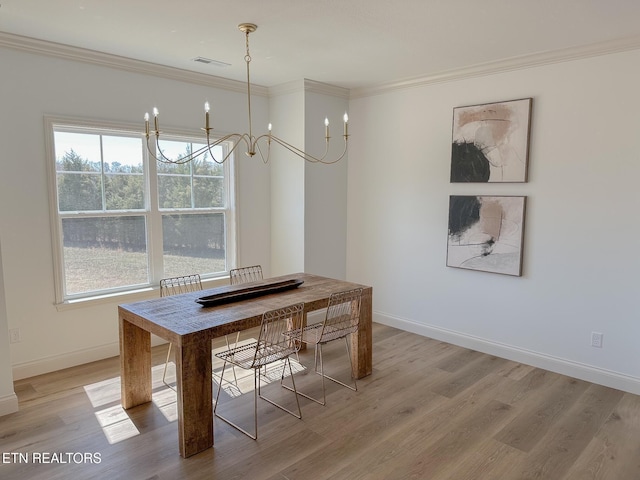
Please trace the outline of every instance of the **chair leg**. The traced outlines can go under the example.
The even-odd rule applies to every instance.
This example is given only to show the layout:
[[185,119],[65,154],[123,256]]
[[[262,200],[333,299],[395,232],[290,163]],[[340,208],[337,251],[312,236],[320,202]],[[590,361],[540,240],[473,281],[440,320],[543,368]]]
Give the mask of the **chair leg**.
[[167,355],[163,372],[162,381],[166,386],[175,391],[176,391],[176,388],[170,384],[166,382],[165,378],[166,378],[167,369],[170,357],[172,345],[172,343],[169,343],[169,345]]
[[[349,346],[348,337],[344,337],[345,343],[346,345],[347,355],[349,359],[350,371],[350,375],[353,380],[354,384],[353,386],[344,383],[328,375],[325,375],[322,371],[322,376],[339,384],[354,391],[357,391],[357,383],[355,378],[353,375],[353,366],[351,358],[350,350]],[[320,357],[322,354],[322,350],[320,350]],[[322,356],[321,358],[321,369],[322,367]]]
[[[298,394],[321,405],[326,405],[326,397],[325,378],[330,380],[351,390],[357,391],[357,383],[355,377],[353,377],[353,366],[349,346],[348,337],[344,337],[346,346],[347,354],[349,360],[350,370],[350,374],[353,380],[353,386],[347,384],[324,373],[322,349],[322,344],[318,343],[315,347],[314,358],[314,372],[321,376],[322,382],[322,392],[323,394],[322,401],[303,392],[298,391]],[[291,388],[285,385],[281,385],[285,388],[291,390]],[[318,362],[320,368],[318,369]]]
[[254,432],[253,434],[243,428],[229,419],[217,412],[218,404],[219,400],[219,396],[222,389],[222,381],[226,367],[227,362],[225,359],[223,366],[220,383],[216,397],[214,408],[214,415],[219,418],[226,423],[248,436],[253,440],[257,440],[257,393],[256,380],[255,369],[254,372]]
[[[297,413],[277,403],[261,394],[260,387],[260,381],[261,371],[262,370],[258,369],[258,384],[257,388],[258,394],[260,398],[275,406],[299,419],[302,418],[300,406],[298,396],[299,393],[296,388],[294,379],[293,372],[289,358],[287,357],[284,364],[280,382],[283,387],[290,391],[294,392],[297,408]],[[289,366],[290,374],[292,381],[293,388],[284,385],[283,381],[287,364]]]
[[[232,367],[234,378],[235,385],[237,386],[237,378],[235,369],[235,365],[232,365]],[[236,339],[234,344],[234,348],[236,347],[239,341],[239,339],[240,331],[238,331],[236,335]],[[228,335],[225,335],[225,339],[228,351],[231,348],[229,342]]]
[[237,429],[254,440],[257,440],[258,434],[258,408],[257,403],[258,397],[288,413],[299,419],[302,418],[298,395],[293,377],[293,373],[289,358],[287,358],[283,367],[283,372],[281,378],[281,383],[284,376],[284,372],[288,363],[292,381],[297,407],[297,413],[277,403],[261,394],[260,386],[261,384],[261,367],[254,368],[254,434],[251,433],[217,412],[219,397],[222,386],[222,380],[227,363],[225,359],[221,376],[221,382],[216,395],[216,400],[214,408],[214,415],[226,423]]
[[[326,399],[324,381],[324,374],[322,378],[323,400],[320,400],[298,390],[297,391],[297,395],[299,395],[323,406],[326,405]],[[320,374],[317,367],[318,362],[318,358],[320,358],[320,367],[322,372],[322,363],[321,344],[315,344],[314,357],[314,372]],[[281,386],[287,390],[294,391],[291,387],[282,383],[281,382]],[[292,383],[293,381],[293,373],[292,375]],[[320,347],[320,353],[318,352]]]

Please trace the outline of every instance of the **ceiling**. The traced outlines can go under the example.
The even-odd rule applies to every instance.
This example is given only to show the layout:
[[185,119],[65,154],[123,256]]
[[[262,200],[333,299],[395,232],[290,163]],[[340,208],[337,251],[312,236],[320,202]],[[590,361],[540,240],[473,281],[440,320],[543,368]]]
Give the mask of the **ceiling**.
[[[415,78],[433,76],[476,65],[626,39],[640,39],[640,0],[628,0],[181,0],[0,0],[0,31],[242,81],[246,76],[244,35],[236,27],[241,22],[256,23],[259,28],[251,37],[251,82],[268,87],[304,78],[348,88],[365,87]],[[193,62],[194,57],[204,57],[229,64],[224,67]]]

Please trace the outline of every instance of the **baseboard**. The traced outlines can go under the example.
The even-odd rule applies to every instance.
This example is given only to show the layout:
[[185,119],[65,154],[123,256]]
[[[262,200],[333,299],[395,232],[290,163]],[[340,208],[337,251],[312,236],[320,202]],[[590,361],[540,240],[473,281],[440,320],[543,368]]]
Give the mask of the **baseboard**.
[[19,408],[18,407],[18,399],[15,393],[11,394],[0,397],[0,417],[6,415],[17,412]]
[[635,394],[640,394],[640,378],[635,377],[561,358],[548,355],[453,331],[430,325],[421,324],[408,320],[377,312],[374,312],[374,321],[410,332],[463,347],[558,373]]
[[[119,354],[119,341],[92,348],[79,350],[58,355],[51,356],[19,364],[14,364],[12,368],[14,380],[19,380],[88,363],[120,355]],[[152,346],[160,345],[167,342],[152,334]]]

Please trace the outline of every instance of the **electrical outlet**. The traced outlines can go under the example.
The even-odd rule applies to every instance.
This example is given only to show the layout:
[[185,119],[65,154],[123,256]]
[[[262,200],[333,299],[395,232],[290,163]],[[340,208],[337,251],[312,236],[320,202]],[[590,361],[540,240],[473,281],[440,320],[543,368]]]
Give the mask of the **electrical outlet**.
[[16,328],[14,329],[9,329],[9,333],[10,341],[11,344],[18,343],[21,341],[20,329]]
[[591,335],[591,346],[594,347],[598,348],[602,348],[603,344],[603,333],[597,332],[592,332]]

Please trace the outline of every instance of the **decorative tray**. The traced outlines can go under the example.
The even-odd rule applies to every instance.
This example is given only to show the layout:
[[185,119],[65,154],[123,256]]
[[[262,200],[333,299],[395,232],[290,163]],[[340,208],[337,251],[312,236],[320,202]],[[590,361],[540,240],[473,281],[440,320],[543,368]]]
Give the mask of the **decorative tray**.
[[271,294],[299,287],[305,281],[298,279],[292,279],[290,280],[280,281],[236,289],[231,291],[226,291],[198,298],[196,302],[206,307],[213,306],[240,301],[257,297]]

